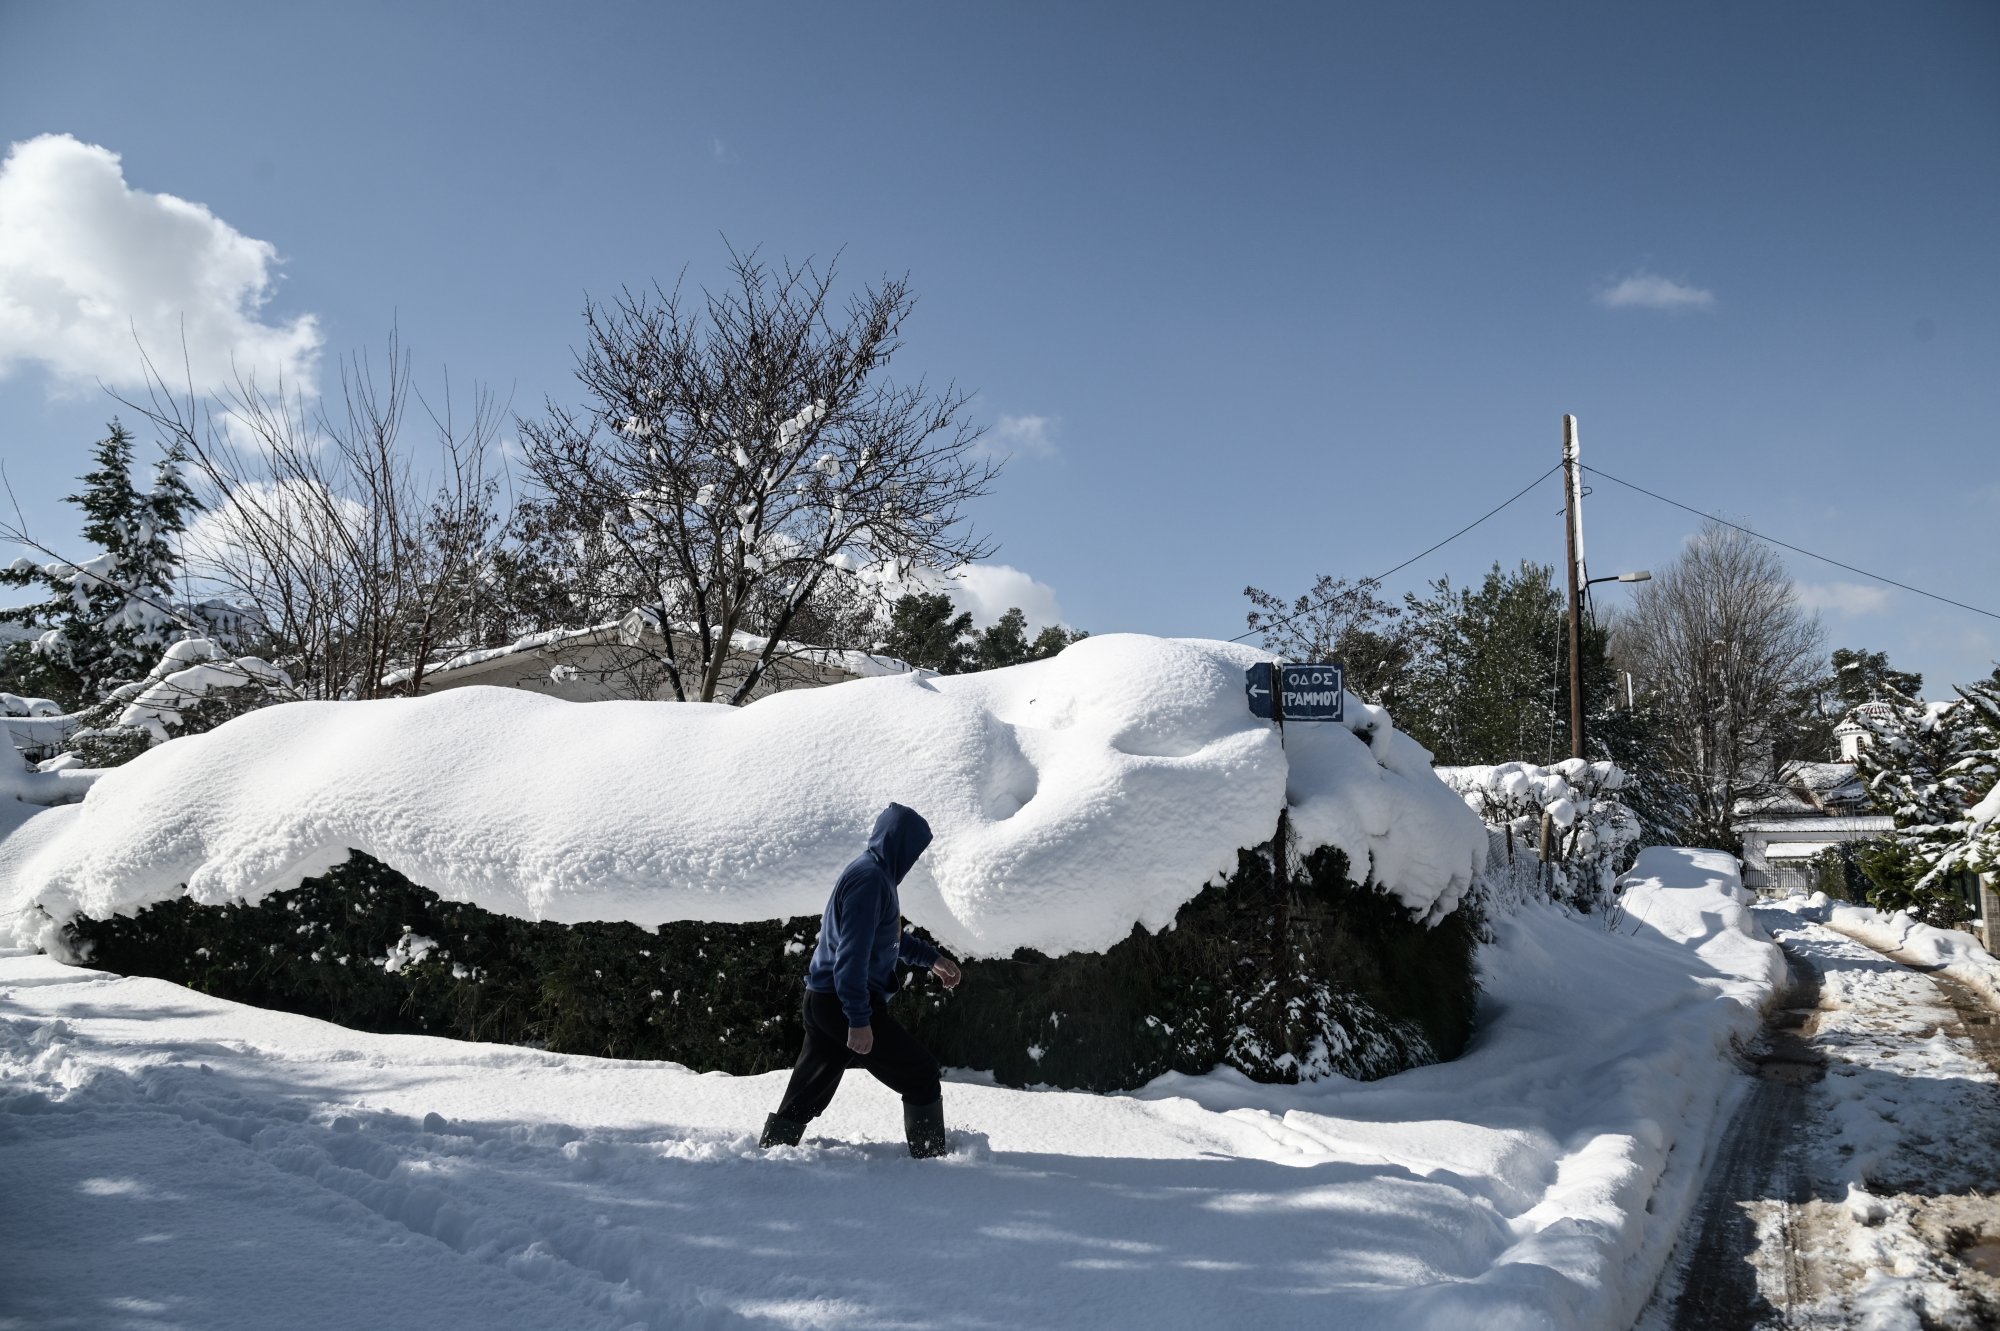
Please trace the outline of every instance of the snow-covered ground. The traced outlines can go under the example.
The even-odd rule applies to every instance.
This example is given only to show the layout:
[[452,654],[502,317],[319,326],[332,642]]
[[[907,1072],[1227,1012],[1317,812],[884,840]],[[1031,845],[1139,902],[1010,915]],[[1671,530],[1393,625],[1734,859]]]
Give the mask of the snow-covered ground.
[[1940,970],[1972,988],[1996,1008],[2000,1010],[2000,959],[1987,952],[1971,934],[1955,929],[1943,929],[1918,922],[1903,911],[1888,912],[1832,900],[1821,892],[1808,897],[1787,899],[1776,904],[1781,908],[1824,925],[1916,966]]
[[1270,1088],[1226,1076],[1168,1078],[1132,1096],[1020,1091],[958,1079],[945,1091],[955,1150],[945,1161],[908,1160],[893,1097],[857,1074],[798,1149],[756,1150],[753,1133],[779,1096],[783,1074],[747,1078],[429,1038],[370,1035],[223,1002],[156,980],[111,977],[21,952],[0,958],[0,1141],[9,1198],[0,1209],[0,1327],[173,1327],[894,1327],[1144,1326],[1602,1328],[1630,1324],[1664,1263],[1743,1079],[1729,1051],[1752,1034],[1783,967],[1774,948],[1754,938],[1731,859],[1708,852],[1648,851],[1628,883],[1621,929],[1536,906],[1500,921],[1486,957],[1484,1027],[1464,1059],[1374,1082]]

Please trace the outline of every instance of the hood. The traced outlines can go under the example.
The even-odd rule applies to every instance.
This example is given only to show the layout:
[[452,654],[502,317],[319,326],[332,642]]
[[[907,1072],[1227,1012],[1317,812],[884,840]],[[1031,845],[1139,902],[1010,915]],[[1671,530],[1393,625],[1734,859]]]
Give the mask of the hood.
[[899,884],[932,840],[932,831],[925,819],[913,810],[900,804],[890,803],[878,817],[867,849],[885,868],[894,882]]

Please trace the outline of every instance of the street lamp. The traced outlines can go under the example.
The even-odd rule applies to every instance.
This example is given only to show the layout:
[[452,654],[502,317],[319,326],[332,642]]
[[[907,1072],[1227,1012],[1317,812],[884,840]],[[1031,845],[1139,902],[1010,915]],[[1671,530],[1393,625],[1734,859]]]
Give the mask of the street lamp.
[[[1570,641],[1570,673],[1572,693],[1572,751],[1574,757],[1585,758],[1583,679],[1581,661],[1581,636],[1576,614],[1573,609]],[[1648,569],[1585,579],[1581,585],[1585,589],[1594,584],[1605,582],[1636,583],[1650,581],[1652,576]],[[1573,608],[1577,606],[1577,583],[1571,582],[1571,599]]]

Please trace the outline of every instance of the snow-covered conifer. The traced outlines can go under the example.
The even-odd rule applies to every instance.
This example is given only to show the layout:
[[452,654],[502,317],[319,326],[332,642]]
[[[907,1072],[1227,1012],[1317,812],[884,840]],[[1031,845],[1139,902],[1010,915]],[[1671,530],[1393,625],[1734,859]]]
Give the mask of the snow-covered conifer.
[[1890,685],[1883,687],[1885,707],[1857,711],[1853,717],[1871,733],[1856,758],[1875,805],[1894,819],[1891,847],[1862,860],[1876,886],[1870,903],[1885,909],[1907,909],[1931,924],[1951,924],[1963,915],[1962,903],[1950,886],[1953,874],[1975,866],[1983,831],[1975,831],[1972,810],[1992,787],[2000,762],[2000,702],[1985,685],[1961,691],[1961,698],[1940,702],[1919,702]]
[[182,456],[171,448],[155,469],[152,490],[141,490],[133,483],[133,437],[114,419],[107,435],[93,447],[94,468],[83,477],[83,490],[67,498],[84,512],[83,536],[101,552],[76,564],[53,556],[43,561],[23,557],[0,571],[0,583],[17,587],[39,586],[45,594],[41,601],[0,611],[0,621],[39,629],[34,651],[73,672],[82,704],[100,701],[119,686],[144,676],[161,651],[192,625],[187,611],[175,608],[174,585],[179,565],[173,541],[199,506],[181,474]]

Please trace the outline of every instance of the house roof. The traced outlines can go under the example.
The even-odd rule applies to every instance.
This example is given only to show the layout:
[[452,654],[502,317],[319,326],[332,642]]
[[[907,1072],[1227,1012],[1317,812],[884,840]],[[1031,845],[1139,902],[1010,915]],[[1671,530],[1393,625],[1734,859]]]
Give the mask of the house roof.
[[1788,832],[1810,835],[1833,833],[1875,834],[1893,830],[1894,822],[1890,816],[1873,814],[1836,816],[1822,814],[1808,817],[1750,817],[1733,822],[1730,827],[1737,832]]
[[1828,841],[1781,842],[1768,846],[1764,852],[1766,859],[1785,859],[1810,858],[1835,847],[1842,843]]
[[[499,647],[466,651],[425,669],[426,678],[449,674],[457,680],[515,664],[517,658],[529,653],[550,653],[614,641],[633,646],[649,635],[658,637],[657,621],[646,612],[634,610],[621,619],[580,629],[548,631],[524,636],[513,643]],[[779,653],[787,659],[805,661],[822,668],[839,670],[857,678],[912,673],[916,668],[898,658],[846,649],[818,648],[779,640]],[[747,655],[760,654],[768,639],[740,632],[732,634],[731,651]],[[386,687],[406,682],[413,672],[406,667],[384,676],[383,682]]]
[[1736,817],[1778,817],[1817,818],[1861,814],[1869,811],[1867,787],[1855,764],[1840,762],[1800,762],[1786,768],[1781,784],[1761,794],[1738,800],[1732,811]]

